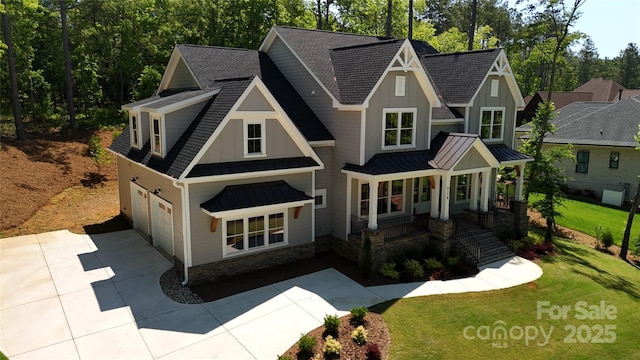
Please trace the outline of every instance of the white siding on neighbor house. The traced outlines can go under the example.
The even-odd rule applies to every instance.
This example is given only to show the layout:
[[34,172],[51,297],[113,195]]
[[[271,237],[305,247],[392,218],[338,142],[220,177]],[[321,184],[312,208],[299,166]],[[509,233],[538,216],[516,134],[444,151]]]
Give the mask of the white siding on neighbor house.
[[316,236],[320,236],[330,234],[331,230],[331,213],[335,207],[341,206],[345,206],[343,201],[336,202],[337,199],[330,197],[333,190],[332,178],[331,174],[332,170],[332,147],[314,147],[313,149],[323,163],[324,165],[324,169],[316,171],[315,176],[315,189],[326,189],[326,207],[318,209],[316,209]]
[[265,123],[266,131],[266,156],[257,158],[253,157],[244,158],[244,153],[244,123],[243,119],[231,119],[224,128],[211,145],[199,162],[201,164],[236,161],[283,158],[304,156],[303,152],[291,138],[282,126],[277,119],[266,119]]
[[188,68],[182,59],[180,58],[170,81],[169,80],[168,89],[191,88],[195,88],[199,86],[191,74]]
[[[578,151],[589,151],[589,164],[587,173],[576,173],[576,166],[574,162],[566,159],[563,163],[564,170],[567,176],[574,179],[568,183],[571,187],[581,190],[590,190],[594,192],[598,198],[601,198],[603,189],[619,191],[625,188],[625,184],[629,184],[628,186],[630,190],[626,198],[628,201],[633,197],[637,188],[638,180],[637,176],[640,169],[640,151],[630,148],[599,146],[594,146],[574,145],[572,154],[576,155]],[[611,152],[620,152],[618,169],[609,168],[609,161]],[[548,149],[550,145],[545,144],[543,148]]]
[[[382,150],[383,128],[383,110],[391,108],[417,108],[417,112],[414,124],[415,148],[402,148],[397,151],[418,150],[427,149],[427,144],[430,138],[429,119],[429,113],[430,105],[413,72],[407,72],[393,71],[388,73],[376,91],[371,98],[366,113],[365,158],[365,162],[369,160],[375,154],[380,152],[395,151],[393,150]],[[405,81],[406,91],[404,96],[395,96],[395,80],[397,75],[405,77]]]
[[182,197],[180,189],[173,186],[172,181],[137,163],[118,156],[117,163],[120,207],[121,213],[132,220],[130,184],[131,178],[138,177],[136,183],[149,191],[150,193],[159,188],[161,192],[158,196],[171,203],[173,212],[173,230],[174,246],[175,256],[184,263],[183,220]]
[[[505,107],[503,135],[503,141],[494,141],[490,143],[503,143],[511,147],[514,135],[516,107],[515,100],[510,91],[507,82],[503,76],[491,75],[485,81],[482,85],[469,112],[469,120],[468,133],[475,134],[479,134],[479,130],[481,119],[481,107]],[[491,84],[494,79],[499,79],[499,89],[497,97],[491,97]]]
[[[225,219],[219,219],[215,233],[211,232],[211,217],[203,212],[200,205],[214,197],[227,186],[243,184],[259,183],[280,180],[286,181],[290,186],[311,196],[312,192],[312,172],[274,177],[259,177],[247,179],[189,185],[189,201],[190,205],[192,266],[213,262],[222,259],[222,228],[225,224]],[[294,219],[294,209],[288,209],[288,245],[294,245],[306,244],[312,241],[312,210],[313,204],[306,204],[301,211],[298,219]],[[251,214],[248,209],[247,214]]]
[[206,100],[197,103],[185,108],[166,114],[164,121],[164,127],[166,142],[166,153],[168,153],[189,126],[203,109],[209,99],[204,99]]
[[329,204],[335,204],[331,210],[331,218],[332,236],[344,239],[346,231],[346,188],[347,176],[341,172],[341,168],[347,163],[359,164],[360,158],[360,127],[361,113],[357,111],[339,111],[333,107],[332,99],[328,95],[289,50],[281,40],[276,37],[267,53],[296,90],[324,124],[336,140],[332,158],[332,173],[331,190],[329,196]]

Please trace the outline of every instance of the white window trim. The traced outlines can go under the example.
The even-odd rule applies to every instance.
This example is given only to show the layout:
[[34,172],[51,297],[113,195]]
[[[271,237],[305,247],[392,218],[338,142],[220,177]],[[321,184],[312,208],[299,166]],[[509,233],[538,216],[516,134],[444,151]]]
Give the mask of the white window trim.
[[[379,181],[378,184],[385,182],[389,183],[389,194],[386,196],[389,201],[388,212],[382,214],[378,206],[378,214],[377,212],[378,219],[395,216],[402,215],[406,213],[406,202],[407,188],[405,179],[393,179],[391,180]],[[403,186],[402,197],[403,201],[402,206],[402,210],[393,212],[391,211],[390,200],[392,196],[392,185],[393,181],[402,181]],[[369,215],[362,215],[361,212],[362,193],[361,189],[363,184],[370,184],[366,181],[359,181],[358,190],[358,217],[366,219],[369,219]],[[377,189],[375,189],[375,201],[378,201],[379,198]],[[369,209],[371,209],[371,205],[369,205]],[[371,192],[371,186],[370,189]]]
[[[269,249],[288,245],[288,236],[289,232],[288,225],[288,208],[284,208],[274,211],[247,214],[241,217],[230,217],[221,219],[222,225],[222,248],[223,258],[239,256],[243,254],[259,252]],[[284,234],[283,241],[278,243],[269,244],[268,237],[269,226],[267,225],[264,230],[265,236],[263,246],[253,248],[249,248],[248,230],[249,226],[248,219],[253,217],[262,216],[266,219],[267,223],[269,215],[273,215],[283,213],[284,223]],[[243,220],[243,249],[238,251],[230,252],[227,251],[227,221]]]
[[[151,144],[151,148],[152,154],[162,157],[166,156],[167,146],[166,141],[165,120],[163,115],[156,113],[149,113],[150,132],[151,140],[150,138]],[[153,125],[154,119],[157,119],[159,122],[160,139],[161,151],[156,151],[155,140],[154,127]]]
[[[243,140],[244,154],[244,158],[253,158],[266,157],[266,119],[243,119]],[[259,124],[261,125],[261,153],[248,153],[248,125]]]
[[[384,150],[400,149],[415,148],[416,139],[417,117],[417,108],[384,108],[382,116],[381,145],[381,149]],[[400,140],[401,124],[401,113],[413,113],[412,141],[410,144],[385,145],[386,117],[387,113],[398,113],[398,127],[395,129],[398,131],[397,138],[397,142],[401,141]]]
[[498,97],[499,93],[499,88],[500,80],[498,79],[492,79],[491,82],[490,96],[493,97]]
[[[488,142],[499,142],[503,141],[504,137],[504,133],[506,118],[506,112],[505,107],[481,107],[480,110],[479,123],[478,134],[483,141]],[[493,129],[493,124],[495,111],[502,111],[503,116],[502,119],[502,124],[501,129],[500,138],[488,138],[486,139],[482,138],[482,116],[485,111],[492,111],[491,122],[491,130]],[[490,134],[493,132],[490,130]]]
[[398,75],[395,78],[395,96],[400,97],[404,97],[406,93],[406,76]]
[[[454,192],[454,204],[458,204],[471,202],[470,201],[470,196],[472,183],[472,178],[471,174],[461,174],[454,177],[455,181]],[[466,175],[467,179],[465,198],[465,199],[460,200],[457,198],[458,186],[459,188],[458,181],[458,177],[460,176],[464,176]]]
[[[142,146],[141,141],[142,143],[142,138],[141,133],[142,129],[141,122],[141,117],[139,112],[135,112],[131,111],[129,114],[130,141],[131,147],[139,150]],[[134,133],[133,126],[134,120],[136,124],[137,138],[137,145],[135,144],[134,139]]]
[[[327,204],[326,206],[327,199],[326,198],[327,190],[325,189],[316,189],[315,192],[315,197],[319,196],[323,197],[322,198],[322,203],[317,205],[315,205],[315,209],[317,209],[326,208]],[[315,203],[315,198],[314,199],[314,205]]]

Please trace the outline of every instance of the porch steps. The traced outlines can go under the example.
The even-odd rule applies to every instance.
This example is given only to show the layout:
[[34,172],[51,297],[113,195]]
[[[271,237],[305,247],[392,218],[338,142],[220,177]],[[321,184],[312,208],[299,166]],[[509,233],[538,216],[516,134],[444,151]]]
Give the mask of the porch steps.
[[475,239],[477,240],[480,246],[480,257],[478,261],[478,265],[482,265],[514,256],[515,254],[499,239],[489,230],[475,230],[476,234],[474,234]]

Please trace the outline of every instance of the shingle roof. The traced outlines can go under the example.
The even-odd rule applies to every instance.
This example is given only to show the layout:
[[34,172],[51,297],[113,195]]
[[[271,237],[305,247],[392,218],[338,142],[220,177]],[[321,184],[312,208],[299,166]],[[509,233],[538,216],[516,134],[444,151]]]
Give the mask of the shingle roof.
[[463,120],[464,116],[460,112],[453,108],[450,108],[442,103],[442,107],[432,107],[432,119],[436,120],[449,119],[459,119]]
[[206,104],[201,112],[169,151],[164,158],[152,157],[149,140],[140,150],[131,148],[129,136],[129,126],[122,133],[113,143],[109,149],[126,157],[172,177],[177,178],[181,175],[232,107],[249,84],[250,80],[237,80],[235,81],[221,82],[217,84],[221,88],[220,92],[216,95]]
[[296,157],[292,158],[263,159],[257,160],[241,161],[205,164],[199,164],[193,167],[187,176],[188,178],[195,177],[222,175],[242,173],[258,171],[264,171],[285,169],[311,167],[320,165],[316,161],[309,157]]
[[612,101],[617,99],[619,94],[619,90],[624,89],[624,87],[616,82],[612,80],[607,80],[603,78],[595,78],[590,80],[574,90],[575,91],[592,92],[593,96],[592,101]]
[[572,121],[567,121],[560,116],[556,119],[556,123],[560,123],[554,134],[545,136],[545,143],[551,143],[595,145],[629,147],[635,147],[638,145],[633,136],[637,134],[638,124],[640,124],[640,94],[638,96],[621,100],[617,102],[586,113],[581,116],[573,116]]
[[479,87],[492,66],[501,50],[499,49],[489,49],[456,53],[428,55],[421,57],[421,61],[429,77],[436,87],[446,103],[451,104],[461,104],[470,102],[473,96]]
[[257,51],[244,49],[195,45],[182,44],[175,46],[196,78],[201,87],[206,87],[218,80],[248,78],[260,75],[260,69]]
[[200,207],[210,212],[216,212],[257,207],[262,206],[302,201],[314,199],[301,191],[297,190],[281,179],[280,181],[227,186],[219,193],[211,199],[201,204]]
[[[576,119],[596,111],[604,107],[613,104],[610,102],[595,102],[590,101],[586,102],[576,102],[568,105],[557,111],[556,117],[553,121],[556,126],[561,126]],[[516,131],[521,132],[526,132],[531,130],[532,126],[527,123],[516,128]]]

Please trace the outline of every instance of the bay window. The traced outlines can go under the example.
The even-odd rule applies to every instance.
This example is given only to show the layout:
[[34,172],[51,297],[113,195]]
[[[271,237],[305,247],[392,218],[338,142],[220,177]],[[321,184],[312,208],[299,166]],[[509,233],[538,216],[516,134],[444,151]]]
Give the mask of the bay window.
[[249,216],[239,219],[230,219],[225,222],[225,233],[224,237],[226,241],[224,245],[223,254],[230,255],[255,250],[264,249],[275,245],[286,244],[286,220],[285,211],[280,213],[262,214],[255,216]]

